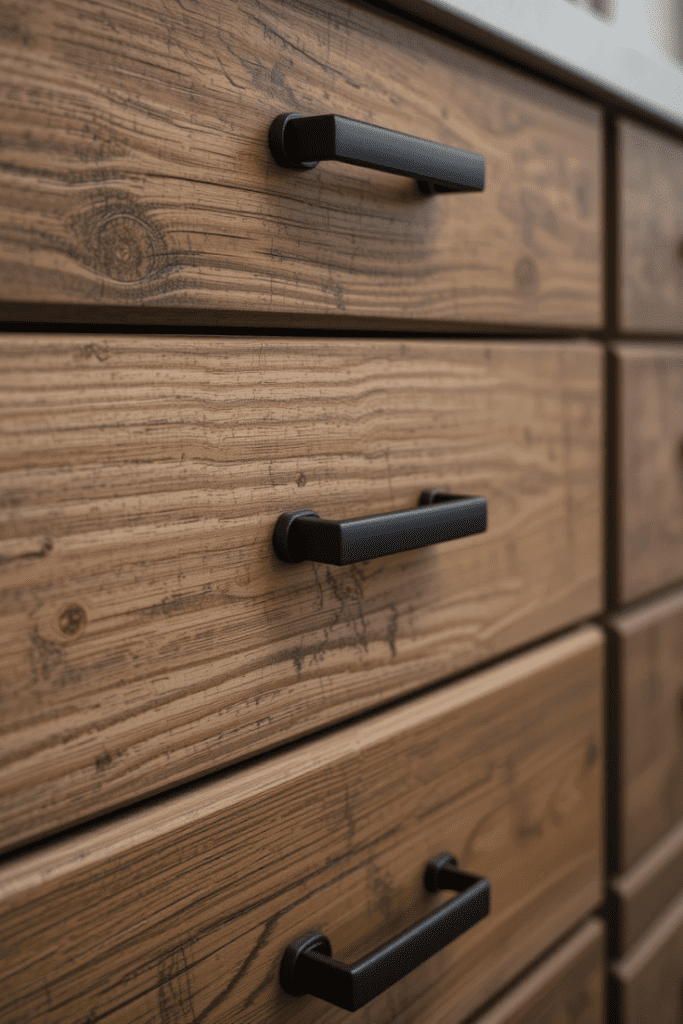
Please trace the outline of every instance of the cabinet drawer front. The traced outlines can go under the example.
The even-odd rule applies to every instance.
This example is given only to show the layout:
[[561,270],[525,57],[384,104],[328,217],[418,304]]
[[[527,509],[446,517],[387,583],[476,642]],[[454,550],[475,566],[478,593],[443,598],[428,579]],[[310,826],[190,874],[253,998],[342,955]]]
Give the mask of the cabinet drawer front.
[[627,603],[683,579],[683,345],[668,344],[649,347],[623,344],[615,347],[615,372],[617,388],[618,536],[617,565],[618,600]]
[[615,1024],[647,1024],[651,1021],[660,1024],[678,1024],[681,1019],[681,1001],[683,997],[683,895],[680,895],[623,958],[612,965],[610,980],[612,1015]]
[[[3,425],[12,441],[2,448],[1,666],[11,684],[2,690],[2,842],[22,841],[263,751],[489,659],[597,612],[601,601],[602,444],[600,347],[586,345],[260,339],[12,335],[2,338]],[[488,530],[478,535],[343,567],[315,563],[285,564],[274,555],[271,536],[279,514],[304,508],[340,520],[413,507],[429,486],[488,500]]]
[[619,734],[615,739],[618,762],[618,791],[614,794],[619,810],[619,870],[627,869],[683,817],[683,681],[681,674],[683,663],[683,590],[674,594],[638,609],[613,616],[609,623],[615,636],[617,662],[616,689],[611,698],[618,704]]
[[[597,108],[480,57],[435,33],[362,3],[246,0],[208,0],[199,7],[152,2],[62,4],[46,0],[15,9],[12,31],[4,35],[2,59],[6,85],[0,109],[3,150],[0,297],[8,302],[99,304],[98,323],[132,321],[120,307],[147,307],[152,323],[197,322],[198,310],[212,309],[211,322],[243,323],[244,310],[299,327],[322,315],[346,324],[371,320],[548,325],[598,328],[602,323],[602,125]],[[421,195],[413,179],[328,161],[309,171],[285,170],[275,163],[268,146],[268,128],[277,114],[335,114],[480,154],[486,159],[486,190],[479,194]]]
[[613,912],[614,936],[617,954],[624,953],[645,931],[683,889],[683,821],[681,821],[627,871],[611,879],[609,886]]
[[619,294],[620,329],[628,331],[659,331],[681,334],[683,312],[683,144],[625,120],[618,124],[618,152],[620,208],[619,218],[621,275]]
[[602,632],[591,625],[475,675],[177,793],[4,862],[0,870],[0,987],[3,1024],[80,1024],[89,1018],[114,1024],[183,1019],[242,1024],[330,1024],[347,1020],[348,1014],[313,996],[291,997],[279,988],[279,962],[288,944],[311,930],[329,936],[334,957],[348,963],[367,955],[453,897],[451,892],[428,895],[423,880],[426,861],[447,849],[463,870],[490,879],[491,914],[356,1013],[358,1022],[460,1022],[511,981],[602,901]]
[[566,1021],[579,1021],[583,1024],[604,1024],[604,924],[599,918],[591,918],[556,950],[548,956],[507,994],[493,1005],[490,1010],[474,1019],[470,1024],[561,1024]]

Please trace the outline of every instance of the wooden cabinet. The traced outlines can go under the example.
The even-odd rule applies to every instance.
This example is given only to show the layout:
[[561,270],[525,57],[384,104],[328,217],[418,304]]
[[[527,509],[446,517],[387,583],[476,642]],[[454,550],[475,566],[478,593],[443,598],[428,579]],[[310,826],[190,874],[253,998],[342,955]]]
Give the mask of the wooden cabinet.
[[649,1021],[656,1021],[660,1024],[678,1024],[681,1018],[683,994],[683,896],[678,896],[626,955],[612,965],[609,979],[613,997],[612,1004],[620,1024],[644,1024]]
[[623,954],[637,941],[667,905],[683,891],[683,820],[679,822],[655,844],[628,870],[610,879],[609,888],[613,946],[617,954]]
[[683,818],[683,592],[679,590],[671,596],[614,616],[608,620],[615,642],[615,689],[611,696],[619,711],[619,735],[615,736],[616,788],[613,797],[618,806],[617,869],[622,871],[628,868]]
[[453,894],[428,894],[423,881],[427,860],[448,849],[461,869],[490,879],[491,914],[356,1014],[359,1021],[465,1019],[599,904],[602,898],[602,633],[592,625],[479,673],[156,802],[0,865],[1,1004],[3,1024],[20,1024],[39,1017],[45,1024],[79,1024],[89,1016],[115,1024],[165,1019],[160,1006],[186,1004],[195,1018],[208,1022],[329,1022],[346,1020],[348,1014],[312,996],[287,996],[279,986],[279,965],[285,947],[304,932],[318,931],[329,937],[335,958],[352,962],[381,946]]
[[620,328],[627,332],[680,334],[683,320],[683,146],[682,142],[625,119],[620,119],[617,128],[617,184],[619,201],[617,226],[620,267],[618,314]]
[[606,1019],[604,1013],[604,923],[596,918],[591,918],[486,1012],[472,1020],[470,1024],[563,1024],[570,1021],[579,1024],[602,1024]]
[[[600,609],[602,582],[602,351],[595,345],[372,340],[166,337],[26,334],[0,338],[4,422],[14,439],[0,457],[0,487],[4,493],[0,662],[13,684],[0,695],[5,763],[0,785],[4,848],[225,766],[449,676],[590,616]],[[340,520],[409,508],[431,486],[487,498],[487,532],[342,568],[311,561],[286,565],[275,556],[271,537],[280,513],[304,508]]]
[[[355,964],[458,896],[425,888],[428,860],[449,850],[465,872],[490,880],[490,913],[357,1011],[364,1024],[668,1023],[677,1007],[683,820],[680,687],[683,647],[683,429],[682,130],[595,85],[481,38],[469,45],[425,3],[407,11],[364,0],[210,0],[38,3],[10,5],[0,27],[0,304],[7,326],[0,340],[0,997],[2,1024],[334,1024],[348,1013],[317,997],[284,992],[279,969],[287,945],[311,929],[327,936],[339,960]],[[330,114],[484,157],[485,191],[423,194],[415,168],[383,174],[363,156],[294,170],[275,161],[268,138],[275,117]],[[429,489],[487,501],[487,530],[339,565],[278,559],[272,538],[280,514],[306,510],[335,524],[413,509]],[[612,961],[603,971],[603,933]]]
[[[596,106],[469,51],[453,41],[364,3],[269,2],[208,0],[200,6],[80,1],[66,8],[54,0],[16,7],[0,53],[6,80],[0,112],[4,156],[0,187],[0,295],[8,301],[98,305],[101,316],[118,318],[104,307],[152,308],[171,325],[186,313],[207,310],[203,324],[245,323],[245,312],[268,326],[310,326],[310,316],[327,316],[324,325],[397,322],[595,327],[603,326],[601,113]],[[335,114],[482,154],[486,161],[486,193],[423,197],[410,179],[327,161],[304,173],[280,168],[268,150],[268,129],[275,116],[282,113]],[[119,312],[118,322],[140,323],[136,316]]]
[[683,579],[683,344],[670,343],[665,345],[614,345],[612,369],[615,390],[616,524],[616,586],[618,603],[628,603]]

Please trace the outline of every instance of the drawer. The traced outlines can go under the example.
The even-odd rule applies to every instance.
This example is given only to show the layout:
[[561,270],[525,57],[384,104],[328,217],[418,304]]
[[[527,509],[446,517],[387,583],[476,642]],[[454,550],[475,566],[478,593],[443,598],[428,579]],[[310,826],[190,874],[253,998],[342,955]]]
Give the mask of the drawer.
[[683,894],[676,899],[626,955],[612,965],[609,981],[610,998],[612,1009],[611,1018],[617,1024],[680,1024],[683,998]]
[[586,626],[494,667],[289,748],[5,860],[0,867],[0,987],[3,1024],[82,1024],[86,1019],[113,1024],[200,1019],[205,1024],[331,1024],[348,1020],[347,1012],[311,995],[286,995],[279,983],[280,962],[288,945],[311,930],[329,937],[334,958],[355,964],[454,898],[451,892],[428,893],[423,882],[427,862],[444,850],[457,857],[458,868],[490,882],[490,914],[356,1012],[360,1024],[459,1023],[514,979],[602,901],[602,700],[603,638],[596,626]]
[[682,333],[683,311],[683,143],[623,119],[618,122],[617,134],[618,184],[620,202],[618,227],[619,233],[620,280],[617,288],[619,325],[624,331]]
[[[75,304],[76,310],[6,308],[4,318],[210,325],[243,323],[247,311],[256,325],[335,326],[441,323],[602,327],[602,122],[598,108],[468,51],[451,40],[367,3],[244,0],[173,6],[163,1],[68,5],[44,0],[13,7],[11,30],[4,35],[1,56],[5,82],[0,110],[4,170],[0,182],[0,297],[8,303]],[[484,193],[421,195],[414,180],[328,160],[305,172],[281,168],[269,153],[268,132],[273,118],[288,111],[308,115],[335,114],[485,156],[487,180]]]
[[604,1010],[604,924],[599,918],[591,918],[546,958],[508,993],[500,999],[486,1012],[472,1019],[468,1024],[562,1024],[566,1021],[581,1024],[601,1024],[605,1021]]
[[650,347],[624,344],[615,346],[613,368],[616,385],[617,533],[617,585],[619,603],[627,603],[683,579],[683,345],[658,345]]
[[679,822],[634,865],[627,871],[611,879],[609,885],[609,896],[614,929],[615,953],[622,954],[638,939],[666,907],[683,889],[683,822]]
[[[1,842],[16,844],[253,755],[486,661],[598,612],[602,602],[602,354],[598,345],[417,342],[370,339],[345,340],[42,335],[16,334],[2,338],[3,428],[11,440],[0,456],[1,529],[0,666],[9,683],[2,690]],[[345,566],[279,562],[271,543],[280,514],[307,508],[326,518],[343,520],[415,507],[422,490],[431,486],[487,498],[488,530],[475,536]]]
[[611,796],[618,811],[617,870],[622,871],[630,867],[683,817],[683,653],[683,590],[636,609],[612,616],[608,623],[614,637],[615,671],[612,701],[618,708],[618,732],[614,737],[615,788]]

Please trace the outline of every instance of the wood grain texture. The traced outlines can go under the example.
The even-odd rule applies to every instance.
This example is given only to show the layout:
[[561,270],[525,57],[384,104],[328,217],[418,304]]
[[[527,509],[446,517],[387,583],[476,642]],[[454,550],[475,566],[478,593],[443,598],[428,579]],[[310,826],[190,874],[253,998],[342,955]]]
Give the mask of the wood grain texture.
[[615,1024],[679,1024],[683,1010],[683,896],[679,896],[667,909],[628,954],[612,965],[610,983]]
[[613,366],[617,392],[616,454],[617,462],[617,544],[616,561],[618,601],[625,604],[683,579],[683,345],[673,344],[648,346],[621,344],[614,347],[615,362]]
[[637,860],[683,818],[683,590],[638,609],[609,617],[608,624],[615,636],[618,662],[617,691],[614,696],[619,702],[620,734],[616,739],[618,746],[618,791],[615,795],[620,809],[620,834],[618,838],[618,866],[622,871],[634,865]]
[[611,879],[608,887],[614,899],[617,953],[624,953],[644,932],[666,908],[669,903],[683,890],[683,821],[679,823],[657,843],[629,870]]
[[[11,3],[0,34],[2,166],[0,181],[0,299],[18,301],[164,308],[188,308],[355,317],[478,323],[600,327],[602,323],[602,129],[599,109],[488,61],[429,31],[362,3],[317,4],[310,0],[208,0],[200,5],[154,0],[78,0],[71,2]],[[277,113],[334,113],[484,154],[488,183],[484,194],[421,196],[412,180],[329,162],[305,173],[278,168],[267,149],[267,129]]]
[[[2,402],[0,615],[1,725],[0,813],[6,847],[268,749],[513,649],[597,612],[601,606],[602,351],[588,344],[472,343],[126,336],[5,335],[0,344]],[[443,485],[488,499],[489,525],[485,534],[343,568],[315,564],[283,565],[272,551],[272,531],[280,512],[304,508],[339,519],[412,507],[425,487]]]
[[332,1024],[348,1020],[348,1014],[313,997],[292,998],[279,989],[278,972],[283,950],[298,935],[315,928],[330,937],[334,956],[352,961],[379,947],[452,895],[427,893],[422,880],[427,859],[442,850],[452,850],[463,868],[491,879],[491,915],[355,1015],[360,1024],[457,1024],[487,1001],[600,904],[602,897],[602,703],[603,635],[589,625],[495,667],[193,787],[5,862],[0,866],[0,987],[3,1024],[81,1024],[85,1021],[112,1024]]
[[680,142],[622,118],[617,129],[618,189],[620,198],[618,219],[620,271],[618,286],[618,315],[620,328],[625,331],[683,334],[683,146]]
[[591,918],[558,948],[551,953],[507,994],[493,1005],[490,1010],[478,1016],[467,1024],[567,1024],[572,1021],[578,1024],[604,1024],[604,982],[605,970],[604,959],[605,925],[599,918]]

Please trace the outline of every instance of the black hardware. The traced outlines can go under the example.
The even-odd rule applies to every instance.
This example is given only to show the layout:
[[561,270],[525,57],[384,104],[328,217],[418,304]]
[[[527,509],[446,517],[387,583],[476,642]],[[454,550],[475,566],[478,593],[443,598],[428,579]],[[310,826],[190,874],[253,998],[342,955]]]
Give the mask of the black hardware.
[[284,562],[300,562],[306,560],[341,566],[485,532],[487,525],[487,499],[480,497],[452,495],[436,489],[421,492],[419,507],[342,521],[324,520],[310,509],[280,514],[273,531],[273,547],[278,557]]
[[488,915],[490,904],[490,880],[459,871],[454,857],[449,853],[441,853],[429,861],[424,878],[426,888],[431,892],[443,889],[457,890],[459,895],[379,949],[350,965],[332,959],[330,940],[323,933],[309,932],[292,942],[285,951],[280,964],[280,985],[290,995],[310,994],[346,1010],[355,1011],[387,989]]
[[485,181],[485,160],[481,155],[333,114],[306,116],[296,113],[279,114],[272,122],[269,132],[269,145],[273,158],[282,167],[301,170],[314,168],[319,161],[330,160],[371,168],[394,174],[416,178],[421,191],[427,195],[435,191],[450,192],[483,191]]

